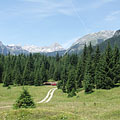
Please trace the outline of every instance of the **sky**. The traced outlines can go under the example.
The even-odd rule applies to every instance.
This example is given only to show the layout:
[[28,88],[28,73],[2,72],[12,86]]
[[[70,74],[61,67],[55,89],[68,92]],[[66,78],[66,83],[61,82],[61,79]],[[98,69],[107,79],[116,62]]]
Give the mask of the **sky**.
[[104,30],[116,30],[120,29],[120,0],[0,0],[0,41],[1,41],[6,45],[13,44],[20,45],[24,46],[25,45],[46,46],[49,46],[54,43],[58,43],[62,45],[64,48],[68,48],[71,44],[79,38],[87,34]]

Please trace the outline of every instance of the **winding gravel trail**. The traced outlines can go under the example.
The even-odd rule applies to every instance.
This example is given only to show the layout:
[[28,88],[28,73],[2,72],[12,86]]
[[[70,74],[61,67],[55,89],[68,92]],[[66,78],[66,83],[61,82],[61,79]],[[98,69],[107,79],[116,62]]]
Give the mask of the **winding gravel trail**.
[[52,99],[54,93],[57,88],[54,88],[50,94],[50,97],[47,99],[48,100],[44,102],[47,103]]
[[49,90],[45,98],[42,100],[36,103],[44,103],[42,102],[47,103],[52,99],[54,93],[57,88],[53,88]]

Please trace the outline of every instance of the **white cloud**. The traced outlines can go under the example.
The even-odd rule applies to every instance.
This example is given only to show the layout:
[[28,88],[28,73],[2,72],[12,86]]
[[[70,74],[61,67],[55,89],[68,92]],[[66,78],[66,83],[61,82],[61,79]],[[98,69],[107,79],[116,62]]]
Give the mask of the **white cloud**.
[[113,21],[118,19],[119,17],[120,19],[120,10],[116,11],[115,11],[111,13],[107,16],[106,16],[105,20],[108,21]]
[[10,8],[8,8],[5,10],[4,11],[5,14],[9,14],[9,16],[24,16],[25,18],[29,17],[28,18],[32,17],[30,18],[37,18],[35,17],[42,18],[43,18],[56,15],[59,14],[67,15],[71,16],[69,15],[74,15],[74,12],[72,8],[71,1],[69,0],[59,0],[61,1],[55,0],[17,0],[21,3],[20,4]]

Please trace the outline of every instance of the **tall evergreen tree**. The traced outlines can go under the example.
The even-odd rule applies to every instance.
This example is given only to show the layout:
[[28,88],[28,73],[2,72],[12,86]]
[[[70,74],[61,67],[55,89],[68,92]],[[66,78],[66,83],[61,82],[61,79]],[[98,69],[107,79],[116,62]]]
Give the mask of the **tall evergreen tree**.
[[110,89],[110,88],[114,87],[114,79],[113,81],[114,77],[113,67],[114,65],[113,61],[112,57],[113,59],[113,54],[110,44],[108,43],[105,53],[105,67],[104,65],[105,68],[106,76],[105,80],[107,81],[105,82],[109,84],[106,86],[106,89]]
[[64,64],[63,69],[61,73],[61,78],[62,84],[61,82],[62,86],[62,91],[65,92],[66,92],[66,86],[68,78],[68,72]]
[[119,50],[117,46],[117,44],[114,48],[113,53],[113,71],[114,75],[113,73],[114,77],[114,83],[117,83],[118,82],[120,77],[119,78],[120,74],[119,76],[120,72],[120,61],[119,63],[120,59],[120,55]]
[[86,67],[84,78],[84,85],[85,93],[90,93],[94,90],[92,90],[93,88],[93,77],[92,73],[93,75],[92,66],[92,58],[90,53],[88,57],[86,64],[87,62]]
[[80,58],[77,65],[77,67],[75,77],[76,83],[76,87],[77,89],[82,87],[82,79],[83,81],[82,75],[82,71],[83,73],[82,68],[82,63]]
[[69,69],[68,79],[66,87],[68,95],[70,93],[71,93],[73,88],[76,89],[75,86],[75,73],[74,75],[75,72],[73,67],[70,68],[72,69]]
[[108,83],[106,81],[106,75],[105,66],[104,68],[105,64],[103,59],[100,59],[98,64],[97,65],[95,73],[95,79],[96,89],[106,89],[106,87]]
[[37,86],[43,85],[42,84],[42,82],[40,74],[40,71],[39,68],[36,72],[36,73],[34,81],[34,85]]

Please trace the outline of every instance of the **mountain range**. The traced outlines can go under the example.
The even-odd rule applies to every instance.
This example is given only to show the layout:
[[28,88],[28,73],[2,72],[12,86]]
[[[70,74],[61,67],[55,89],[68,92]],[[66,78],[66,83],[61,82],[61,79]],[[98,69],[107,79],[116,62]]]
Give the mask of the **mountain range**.
[[[88,34],[82,37],[77,40],[66,50],[59,44],[58,43],[54,43],[54,44],[50,46],[40,47],[32,45],[31,46],[27,45],[26,46],[10,45],[4,45],[1,41],[0,44],[0,52],[1,54],[5,54],[5,55],[9,53],[15,55],[21,54],[21,53],[25,54],[34,53],[39,53],[44,54],[48,56],[54,56],[58,53],[60,54],[58,55],[63,55],[67,53],[69,54],[74,53],[80,53],[83,49],[85,44],[87,45],[91,42],[93,46],[97,46],[95,45],[100,44],[101,50],[108,42],[109,40],[110,42],[115,44],[117,42],[117,43],[120,42],[120,39],[115,40],[117,39],[120,35],[120,30],[117,31],[102,31],[94,33]],[[117,41],[115,42],[113,41]]]
[[84,36],[73,43],[71,47],[67,49],[66,53],[78,53],[83,49],[85,44],[87,45],[91,42],[92,45],[94,46],[103,42],[109,38],[113,37],[115,32],[116,31],[99,31],[101,32],[92,33]]

